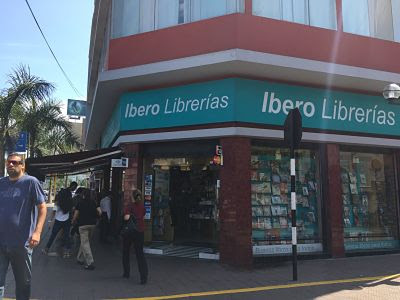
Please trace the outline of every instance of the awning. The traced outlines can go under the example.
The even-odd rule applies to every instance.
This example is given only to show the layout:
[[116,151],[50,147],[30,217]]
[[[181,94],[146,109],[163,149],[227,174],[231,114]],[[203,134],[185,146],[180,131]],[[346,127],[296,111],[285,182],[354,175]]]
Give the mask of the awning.
[[43,181],[46,175],[51,175],[81,173],[109,165],[112,158],[120,158],[122,154],[122,150],[118,147],[113,147],[111,148],[107,148],[89,151],[84,151],[66,154],[48,156],[37,158],[28,158],[26,161],[26,169],[27,173],[38,178],[38,179]]

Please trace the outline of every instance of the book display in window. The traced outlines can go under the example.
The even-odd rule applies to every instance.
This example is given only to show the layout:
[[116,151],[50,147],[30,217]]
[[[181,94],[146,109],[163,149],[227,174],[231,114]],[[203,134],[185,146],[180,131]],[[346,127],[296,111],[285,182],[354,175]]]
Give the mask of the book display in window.
[[[274,149],[268,148],[265,153],[259,154],[253,154],[251,157],[251,191],[253,240],[253,244],[258,245],[266,245],[291,244],[291,219],[290,196],[290,162],[289,151],[280,149]],[[318,238],[318,217],[317,202],[318,184],[316,178],[316,172],[315,159],[306,156],[302,157],[299,150],[299,158],[296,162],[297,178],[297,219],[298,239],[307,242],[315,242]],[[311,151],[305,151],[307,154]]]
[[345,244],[350,242],[364,242],[385,240],[392,240],[398,236],[397,229],[397,225],[395,197],[395,179],[393,167],[393,162],[390,155],[386,155],[369,153],[363,153],[341,152],[341,171],[342,193],[343,220]]

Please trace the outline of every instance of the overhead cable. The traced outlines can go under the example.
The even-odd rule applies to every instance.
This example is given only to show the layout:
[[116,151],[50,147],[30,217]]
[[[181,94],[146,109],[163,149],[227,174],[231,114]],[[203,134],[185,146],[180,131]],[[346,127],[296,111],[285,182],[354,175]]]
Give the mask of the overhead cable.
[[60,69],[70,86],[74,91],[78,97],[82,97],[82,95],[75,87],[62,67],[54,53],[47,40],[36,18],[29,4],[28,0],[25,0],[26,3],[39,30],[49,49],[52,55]]

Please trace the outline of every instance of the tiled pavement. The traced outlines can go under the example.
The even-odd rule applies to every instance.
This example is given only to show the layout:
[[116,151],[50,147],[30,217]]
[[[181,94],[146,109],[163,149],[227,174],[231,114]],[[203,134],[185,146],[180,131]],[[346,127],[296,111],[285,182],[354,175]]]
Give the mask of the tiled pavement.
[[[40,251],[40,247],[35,250],[33,258],[33,272],[32,299],[113,299],[185,294],[195,292],[202,292],[293,284],[291,280],[292,273],[291,262],[280,262],[258,265],[250,270],[237,269],[212,261],[187,258],[167,257],[147,255],[149,267],[149,281],[147,285],[140,285],[135,260],[133,254],[131,276],[129,280],[122,278],[121,253],[118,244],[106,245],[98,244],[95,238],[93,246],[96,267],[95,271],[87,271],[77,264],[74,258],[68,259],[44,256]],[[364,299],[400,299],[400,281],[398,277],[378,283],[369,284],[373,281],[322,285],[275,289],[269,291],[227,294],[216,296],[202,296],[195,299]],[[353,278],[391,275],[400,273],[400,254],[357,257],[338,259],[299,260],[299,283]],[[6,297],[14,298],[14,280],[10,270],[6,283]],[[49,232],[41,239],[47,241]]]

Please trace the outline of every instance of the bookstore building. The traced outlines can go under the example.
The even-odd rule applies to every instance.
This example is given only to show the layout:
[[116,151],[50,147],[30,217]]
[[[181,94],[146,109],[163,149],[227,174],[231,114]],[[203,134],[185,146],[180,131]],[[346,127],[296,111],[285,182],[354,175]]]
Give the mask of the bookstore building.
[[256,256],[287,255],[291,252],[290,188],[289,151],[283,144],[283,123],[290,109],[298,107],[302,115],[303,137],[300,149],[296,151],[297,235],[299,255],[324,254],[337,257],[364,252],[395,251],[399,249],[398,186],[398,164],[400,144],[400,107],[386,102],[384,98],[379,96],[239,78],[218,80],[144,91],[123,93],[106,126],[101,138],[102,147],[123,146],[131,162],[124,176],[136,180],[145,195],[146,217],[146,243],[161,242],[188,245],[207,245],[217,250],[221,261],[248,263]]

